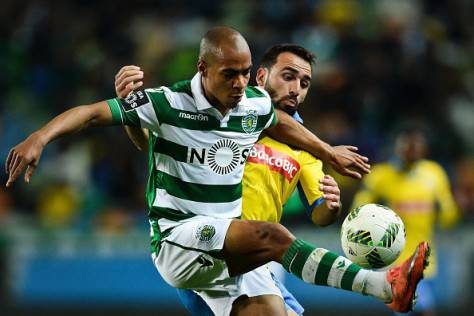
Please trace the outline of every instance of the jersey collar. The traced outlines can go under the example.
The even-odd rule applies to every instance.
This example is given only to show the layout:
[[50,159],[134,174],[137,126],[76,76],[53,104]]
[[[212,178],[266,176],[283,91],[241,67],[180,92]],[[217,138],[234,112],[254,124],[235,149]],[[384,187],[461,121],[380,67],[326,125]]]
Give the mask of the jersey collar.
[[194,97],[196,106],[199,111],[207,110],[208,109],[213,108],[213,107],[208,101],[204,95],[203,91],[202,82],[202,78],[201,73],[197,72],[191,81],[191,90]]

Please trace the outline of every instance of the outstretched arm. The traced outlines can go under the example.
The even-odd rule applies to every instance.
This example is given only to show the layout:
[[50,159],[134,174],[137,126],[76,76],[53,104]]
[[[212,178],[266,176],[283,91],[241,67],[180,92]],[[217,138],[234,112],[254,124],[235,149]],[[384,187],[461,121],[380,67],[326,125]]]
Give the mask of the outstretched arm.
[[323,161],[331,165],[334,170],[340,174],[358,179],[362,178],[362,175],[370,172],[370,166],[368,163],[368,158],[357,153],[357,147],[351,146],[337,146],[333,147],[320,139],[303,126],[297,122],[286,113],[280,110],[276,109],[278,123],[274,126],[266,130],[267,134],[271,137],[277,140],[295,147],[300,148],[318,157]]
[[74,133],[91,126],[112,125],[112,114],[108,104],[104,101],[94,104],[75,107],[57,116],[40,129],[33,133],[22,142],[11,149],[7,157],[5,164],[5,169],[9,176],[6,185],[9,188],[18,177],[26,169],[24,179],[28,184],[34,170],[38,165],[44,147],[50,142],[62,136]]

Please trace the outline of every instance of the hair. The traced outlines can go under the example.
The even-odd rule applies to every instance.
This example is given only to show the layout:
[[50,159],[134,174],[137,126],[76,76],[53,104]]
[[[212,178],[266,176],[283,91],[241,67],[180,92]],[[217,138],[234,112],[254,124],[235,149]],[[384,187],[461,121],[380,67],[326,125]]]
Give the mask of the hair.
[[281,53],[288,52],[296,55],[300,57],[304,60],[308,62],[312,66],[315,62],[316,55],[311,52],[305,48],[301,46],[293,44],[279,44],[271,47],[266,51],[262,58],[260,65],[261,67],[270,68],[276,63],[278,57]]

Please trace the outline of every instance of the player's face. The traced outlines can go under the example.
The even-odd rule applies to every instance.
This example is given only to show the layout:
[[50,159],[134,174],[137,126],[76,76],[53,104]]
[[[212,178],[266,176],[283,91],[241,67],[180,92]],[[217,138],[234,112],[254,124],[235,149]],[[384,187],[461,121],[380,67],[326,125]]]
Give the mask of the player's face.
[[396,150],[398,155],[403,162],[408,164],[415,162],[420,159],[424,158],[427,148],[425,136],[421,133],[414,133],[410,134],[400,135],[397,139],[396,146]]
[[245,92],[246,87],[250,78],[250,71],[252,66],[251,59],[251,53],[247,50],[240,51],[232,50],[223,50],[223,55],[214,57],[211,61],[204,65],[198,65],[203,77],[203,84],[206,96],[211,104],[220,108],[228,109],[233,108],[240,102]]
[[268,75],[264,87],[270,95],[275,106],[291,115],[293,115],[297,110],[299,105],[304,101],[311,83],[311,64],[295,54],[288,52],[284,52],[279,55],[275,64],[268,71]]

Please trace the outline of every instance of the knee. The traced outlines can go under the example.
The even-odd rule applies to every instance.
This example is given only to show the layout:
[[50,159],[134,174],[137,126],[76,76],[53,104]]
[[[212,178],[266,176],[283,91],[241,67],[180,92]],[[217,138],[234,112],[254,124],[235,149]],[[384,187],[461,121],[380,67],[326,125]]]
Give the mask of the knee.
[[273,250],[273,260],[279,261],[275,259],[282,257],[291,244],[296,238],[291,234],[289,230],[282,225],[278,223],[273,223],[263,222],[257,229],[257,234],[258,238],[262,241],[269,247]]

